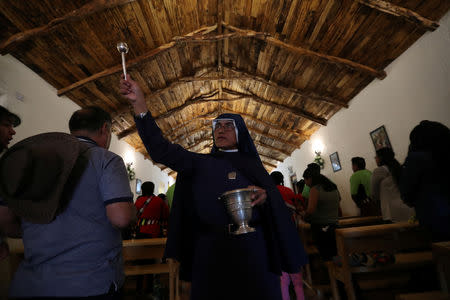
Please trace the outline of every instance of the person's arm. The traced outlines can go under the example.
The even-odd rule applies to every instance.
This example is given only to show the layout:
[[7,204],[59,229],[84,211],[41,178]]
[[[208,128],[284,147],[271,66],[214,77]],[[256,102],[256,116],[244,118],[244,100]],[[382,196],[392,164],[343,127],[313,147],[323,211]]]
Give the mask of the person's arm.
[[6,236],[16,238],[20,238],[22,235],[20,218],[15,215],[8,207],[4,205],[0,205],[0,235],[2,236]]
[[305,213],[306,213],[307,217],[309,215],[312,215],[316,210],[319,197],[319,192],[316,187],[312,187],[309,192],[308,205],[308,206]]
[[119,228],[126,228],[132,221],[136,219],[136,210],[133,201],[133,195],[130,188],[127,171],[121,157],[111,152],[104,153],[107,157],[102,170],[102,174],[99,181],[101,193],[103,197],[103,202],[105,206],[107,217],[113,226]]
[[380,189],[381,181],[387,176],[386,171],[383,167],[379,167],[374,170],[374,171],[371,178],[371,199],[376,202],[374,203],[379,203],[380,201]]
[[106,210],[107,216],[113,226],[119,228],[125,228],[132,222],[136,220],[136,211],[133,203],[127,202],[116,202],[118,203],[113,203],[106,206]]
[[[193,158],[198,155],[184,149],[184,148],[177,144],[173,144],[166,140],[162,134],[160,129],[156,123],[147,107],[144,95],[138,83],[131,79],[128,75],[127,80],[121,79],[120,84],[120,93],[129,101],[133,108],[135,115],[135,122],[140,137],[142,141],[153,161],[163,164],[178,172],[189,172],[195,165]],[[141,113],[145,113],[144,117],[139,116]]]
[[20,219],[13,214],[11,210],[0,201],[0,257],[0,261],[5,258],[9,256],[9,248],[7,243],[5,239],[7,236],[14,237],[21,237],[21,228]]

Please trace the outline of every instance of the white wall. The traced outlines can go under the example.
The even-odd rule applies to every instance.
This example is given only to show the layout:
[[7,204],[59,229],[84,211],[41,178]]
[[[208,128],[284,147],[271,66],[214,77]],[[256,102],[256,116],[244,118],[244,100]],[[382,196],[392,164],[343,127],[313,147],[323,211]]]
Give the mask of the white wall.
[[[17,133],[14,137],[11,145],[27,137],[40,133],[53,131],[68,132],[68,121],[73,112],[79,108],[79,106],[66,97],[57,97],[56,90],[31,70],[10,55],[0,57],[0,104],[7,107],[11,111],[19,115],[22,120],[22,124],[15,129]],[[133,148],[124,141],[119,141],[116,136],[112,137],[110,150],[121,156],[125,162],[132,162],[136,173],[136,177],[143,181],[153,181],[155,184],[155,193],[165,192],[169,186],[174,180],[163,172],[149,161],[144,159],[143,155],[135,152]],[[135,180],[130,182],[131,189],[135,192]],[[22,101],[17,99],[17,92],[24,97]]]
[[[321,127],[316,133],[277,168],[288,179],[288,166],[292,166],[297,178],[301,179],[307,164],[313,161],[314,157],[312,146],[315,142],[321,142],[325,146],[322,155],[325,161],[325,167],[321,172],[337,184],[343,198],[342,207],[344,215],[358,215],[358,210],[351,200],[349,189],[349,178],[352,173],[350,159],[355,156],[360,156],[366,159],[367,169],[372,170],[377,166],[374,159],[375,151],[368,133],[384,124],[399,163],[404,161],[409,143],[409,133],[420,121],[426,119],[440,122],[450,127],[450,12],[440,20],[440,26],[436,31],[427,33],[404,53],[386,68],[387,77],[383,80],[375,80],[370,84],[351,101],[348,109],[342,109],[330,119],[326,127]],[[339,154],[342,170],[335,173],[331,170],[329,155],[335,151]],[[285,180],[286,185],[290,184],[289,180]]]

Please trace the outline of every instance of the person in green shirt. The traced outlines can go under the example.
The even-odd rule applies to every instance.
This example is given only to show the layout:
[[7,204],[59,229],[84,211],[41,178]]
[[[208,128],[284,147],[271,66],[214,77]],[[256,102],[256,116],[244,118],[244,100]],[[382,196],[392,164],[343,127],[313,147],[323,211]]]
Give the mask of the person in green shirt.
[[351,160],[353,173],[350,179],[350,186],[352,199],[360,210],[360,216],[370,216],[378,214],[376,207],[369,197],[371,193],[370,189],[371,185],[371,180],[372,174],[369,170],[365,169],[366,165],[364,158],[360,157],[353,157]]
[[169,210],[171,209],[173,198],[175,187],[175,183],[173,183],[173,184],[169,186],[167,191],[166,193],[166,197],[169,208]]

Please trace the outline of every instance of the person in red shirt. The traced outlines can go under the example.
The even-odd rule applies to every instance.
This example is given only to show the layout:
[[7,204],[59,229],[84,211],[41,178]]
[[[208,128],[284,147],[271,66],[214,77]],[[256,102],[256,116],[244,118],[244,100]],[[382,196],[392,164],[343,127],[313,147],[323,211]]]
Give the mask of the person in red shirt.
[[[284,186],[284,177],[281,172],[275,171],[270,174],[282,197],[286,205],[292,213],[292,218],[294,222],[296,220],[295,216],[297,206],[302,202],[300,199],[301,195],[295,194],[293,190],[289,188]],[[289,291],[289,286],[291,279],[293,284],[296,295],[296,300],[305,300],[304,295],[302,277],[302,273],[289,274],[285,272],[282,272],[281,280],[282,298],[284,300],[290,300]]]
[[165,233],[167,228],[169,215],[169,209],[166,203],[159,197],[154,195],[154,183],[150,181],[147,181],[142,184],[142,195],[136,200],[135,204],[137,211],[137,217],[138,217],[136,238],[153,238],[162,237],[166,235]]

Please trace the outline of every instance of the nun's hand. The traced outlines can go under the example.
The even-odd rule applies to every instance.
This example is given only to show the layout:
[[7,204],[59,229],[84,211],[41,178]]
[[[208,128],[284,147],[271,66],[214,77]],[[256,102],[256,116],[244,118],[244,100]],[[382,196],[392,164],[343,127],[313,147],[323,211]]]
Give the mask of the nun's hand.
[[136,115],[138,115],[141,113],[147,112],[148,110],[146,103],[144,94],[141,88],[136,81],[132,80],[128,74],[126,80],[122,74],[119,86],[119,92],[122,96],[128,100],[133,107]]
[[264,203],[266,201],[267,195],[266,190],[256,186],[248,186],[248,188],[250,188],[254,189],[254,192],[253,192],[251,197],[252,201],[251,206],[252,204],[252,207],[256,205],[260,205]]

